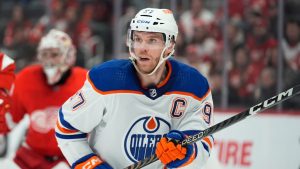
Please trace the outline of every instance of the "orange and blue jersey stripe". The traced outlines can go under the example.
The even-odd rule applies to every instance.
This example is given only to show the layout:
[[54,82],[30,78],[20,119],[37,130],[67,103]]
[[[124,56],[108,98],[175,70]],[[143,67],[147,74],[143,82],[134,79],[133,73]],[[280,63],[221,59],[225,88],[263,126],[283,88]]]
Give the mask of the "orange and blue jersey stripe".
[[201,142],[205,150],[208,152],[209,155],[209,157],[214,144],[214,139],[212,135],[211,135],[209,136],[208,136],[202,139]]
[[56,129],[57,129],[55,134],[56,136],[57,137],[61,139],[78,139],[87,138],[87,134],[81,132],[75,128],[68,122],[64,119],[64,114],[63,116],[62,107],[59,111],[59,114],[58,119],[56,125]]

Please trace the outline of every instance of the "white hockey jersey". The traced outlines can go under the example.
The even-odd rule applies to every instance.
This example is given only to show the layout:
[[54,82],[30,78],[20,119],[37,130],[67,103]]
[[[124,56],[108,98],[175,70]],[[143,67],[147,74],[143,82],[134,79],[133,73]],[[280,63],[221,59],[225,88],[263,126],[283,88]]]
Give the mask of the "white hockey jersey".
[[[147,88],[141,87],[135,68],[129,60],[115,60],[104,63],[91,69],[84,85],[78,92],[64,103],[60,110],[56,130],[56,135],[59,146],[68,161],[71,165],[79,159],[88,154],[92,153],[96,154],[114,168],[119,169],[124,168],[145,158],[155,154],[156,143],[167,133],[171,130],[179,130],[189,135],[195,134],[211,125],[213,116],[213,105],[211,93],[207,80],[195,69],[171,59],[167,61],[168,70],[168,74],[166,78],[160,85]],[[201,168],[209,156],[213,143],[213,138],[210,136],[196,143],[196,159],[184,168]],[[164,167],[159,160],[143,168],[156,169]]]

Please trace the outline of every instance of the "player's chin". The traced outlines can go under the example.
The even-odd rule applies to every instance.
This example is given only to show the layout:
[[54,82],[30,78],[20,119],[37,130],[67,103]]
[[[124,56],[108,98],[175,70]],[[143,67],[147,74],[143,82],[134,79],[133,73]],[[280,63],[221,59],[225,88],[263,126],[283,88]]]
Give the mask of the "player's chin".
[[145,74],[149,74],[155,69],[153,67],[139,66],[138,67],[141,73]]

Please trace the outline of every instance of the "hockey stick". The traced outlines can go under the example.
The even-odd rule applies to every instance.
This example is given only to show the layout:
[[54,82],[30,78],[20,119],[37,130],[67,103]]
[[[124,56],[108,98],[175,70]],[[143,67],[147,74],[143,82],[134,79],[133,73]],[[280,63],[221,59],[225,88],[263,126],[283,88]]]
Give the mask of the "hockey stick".
[[[261,112],[274,106],[299,94],[300,94],[300,85],[297,85],[283,92],[279,93],[279,94],[268,99],[255,105],[250,108],[219,123],[204,130],[197,134],[190,136],[182,141],[181,144],[184,145],[195,143],[205,137],[217,132],[234,124],[246,118]],[[138,169],[154,162],[158,160],[157,156],[154,154],[147,158],[129,166],[124,169]]]

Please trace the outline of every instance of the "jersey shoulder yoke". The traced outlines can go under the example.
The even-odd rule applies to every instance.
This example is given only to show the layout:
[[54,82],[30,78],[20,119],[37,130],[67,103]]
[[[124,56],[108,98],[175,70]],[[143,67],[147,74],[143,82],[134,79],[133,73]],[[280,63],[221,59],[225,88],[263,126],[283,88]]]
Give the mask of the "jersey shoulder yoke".
[[120,60],[112,60],[101,64],[94,67],[89,71],[88,78],[90,82],[93,85],[99,90],[102,91],[125,90],[138,90],[138,86],[136,85],[137,79],[135,73],[134,68],[130,60],[122,59],[118,59]]

